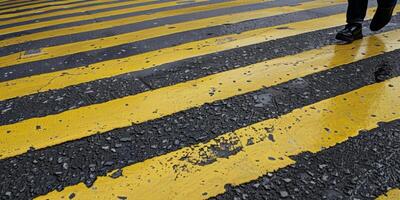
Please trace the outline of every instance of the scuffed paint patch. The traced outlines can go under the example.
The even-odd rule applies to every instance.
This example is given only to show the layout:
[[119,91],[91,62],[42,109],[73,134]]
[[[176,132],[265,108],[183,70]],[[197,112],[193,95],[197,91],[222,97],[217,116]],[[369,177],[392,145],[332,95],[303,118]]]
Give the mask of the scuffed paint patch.
[[21,53],[20,59],[28,58],[41,55],[46,54],[45,52],[40,49],[29,49],[31,50],[27,50]]
[[182,161],[186,161],[191,164],[194,165],[204,166],[215,162],[219,158],[228,158],[228,157],[236,154],[242,150],[243,146],[239,138],[233,133],[227,137],[223,137],[214,139],[208,145],[196,147],[197,149],[193,148],[182,157],[179,159]]
[[190,165],[203,166],[208,165],[213,163],[222,158],[228,158],[242,151],[245,146],[250,146],[264,141],[269,138],[273,137],[274,126],[263,129],[257,129],[253,128],[253,131],[259,133],[255,136],[238,136],[235,132],[229,133],[221,137],[216,138],[212,140],[206,144],[200,144],[193,147],[187,150],[184,154],[179,160],[187,162],[181,166],[175,166],[174,169],[176,171],[179,169],[186,169],[182,171],[188,171],[187,166],[189,162]]

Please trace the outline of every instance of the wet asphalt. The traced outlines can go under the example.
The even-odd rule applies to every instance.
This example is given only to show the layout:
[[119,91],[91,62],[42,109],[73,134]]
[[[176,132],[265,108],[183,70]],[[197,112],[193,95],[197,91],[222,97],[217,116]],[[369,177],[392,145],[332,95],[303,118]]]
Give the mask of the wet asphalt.
[[[0,160],[0,199],[29,199],[79,183],[85,183],[87,187],[91,187],[98,176],[103,176],[114,170],[180,149],[186,146],[209,141],[218,136],[263,120],[275,118],[299,108],[372,84],[400,76],[400,50],[391,52],[300,78],[268,88],[203,105],[154,120],[118,129],[38,150],[32,149],[28,152],[14,157]],[[400,120],[379,124],[378,128],[365,132],[343,143],[317,153],[306,153],[293,157],[295,164],[265,175],[254,181],[238,186],[226,185],[227,192],[211,199],[355,199],[373,199],[391,188],[400,187]],[[43,92],[7,100],[0,102],[0,125],[12,124],[27,119],[55,114],[85,106],[109,101],[115,99],[159,88],[283,56],[290,55],[336,43],[333,36],[341,27],[327,29],[192,58],[162,65],[155,68],[99,80],[50,91]],[[345,6],[333,6],[331,7],[238,23],[218,26],[175,34],[100,50],[13,66],[0,69],[0,81],[4,81],[36,74],[72,68],[105,60],[116,59],[197,40],[255,29],[325,16],[345,11]],[[40,40],[0,49],[0,54],[4,55],[23,50],[61,44],[104,36],[105,32],[100,31],[95,34],[89,32],[66,37],[57,37],[44,42]],[[115,28],[111,34],[119,34],[153,26],[154,22],[167,24],[184,19],[180,16]],[[400,15],[398,15],[382,32],[400,28]],[[296,1],[285,0],[264,3],[256,6],[278,6]],[[190,16],[194,19],[199,19],[213,13],[209,12]],[[224,11],[228,13],[240,12],[240,8]],[[365,35],[373,34],[365,28]],[[128,49],[122,54],[118,54],[121,49]],[[101,56],[104,52],[108,52],[107,56]]]
[[[54,114],[92,104],[106,102],[113,99],[135,94],[154,89],[159,88],[221,72],[241,67],[267,60],[287,55],[291,55],[305,51],[336,43],[337,42],[332,36],[342,27],[336,27],[330,29],[322,30],[285,38],[247,46],[221,52],[200,56],[158,66],[154,69],[149,69],[85,83],[68,87],[62,89],[49,91],[3,101],[0,101],[0,109],[6,111],[0,113],[0,125],[13,123],[33,117],[39,117]],[[161,40],[156,39],[151,42],[147,43],[137,50],[133,50],[136,54],[150,51],[156,49],[161,46],[175,45],[180,44],[188,39],[192,40],[197,39],[204,39],[209,37],[210,30],[205,32],[180,38],[184,34],[173,35]],[[389,31],[400,27],[400,15],[393,17],[393,24],[381,31]],[[269,24],[273,24],[280,23],[279,19],[288,20],[285,18],[278,18],[272,17]],[[116,53],[106,56],[119,55],[121,49],[115,47]],[[372,33],[365,29],[365,36]],[[34,68],[42,70],[44,66]],[[131,52],[127,47],[128,50],[123,53]],[[38,105],[42,109],[36,109]],[[217,34],[220,32],[210,32]],[[79,60],[74,62],[79,64]],[[315,38],[321,38],[316,41]]]
[[374,199],[391,189],[400,187],[400,121],[396,120],[388,123],[381,123],[378,128],[370,131],[365,131],[358,136],[354,137],[343,143],[314,154],[306,152],[293,158],[296,162],[295,164],[280,170],[274,173],[269,173],[264,176],[240,186],[225,185],[227,192],[212,199],[213,200],[231,199],[238,200],[259,200],[292,199],[316,199],[337,200],[344,199],[361,200]]
[[[277,117],[298,108],[360,88],[364,86],[395,77],[400,75],[399,50],[308,76],[269,88],[205,105],[151,121],[129,127],[112,130],[103,134],[99,134],[76,141],[69,142],[49,148],[33,151],[11,158],[0,160],[1,170],[0,178],[10,184],[2,185],[2,190],[11,192],[13,198],[29,198],[55,190],[60,190],[66,186],[82,182],[91,187],[97,176],[103,175],[116,169],[176,150],[182,147],[208,141],[217,136],[257,122],[263,120]],[[271,100],[265,102],[259,100],[266,96]],[[382,71],[386,73],[375,73]],[[64,168],[66,162],[68,167]]]

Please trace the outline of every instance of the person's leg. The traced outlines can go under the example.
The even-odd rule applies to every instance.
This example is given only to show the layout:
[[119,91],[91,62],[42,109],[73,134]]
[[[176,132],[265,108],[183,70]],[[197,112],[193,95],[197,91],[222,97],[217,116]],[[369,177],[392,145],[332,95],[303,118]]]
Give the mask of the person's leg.
[[381,29],[389,23],[391,19],[393,12],[394,9],[397,3],[397,0],[378,0],[378,8],[372,20],[370,25],[370,29],[373,31],[377,31]]
[[337,35],[336,34],[336,39],[348,42],[351,42],[355,40],[360,39],[363,37],[362,32],[362,24],[366,15],[366,13],[368,6],[368,0],[348,0],[347,19],[347,24],[343,30],[339,31]]
[[[350,24],[362,24],[366,15],[367,10],[368,6],[368,0],[348,0],[347,19],[347,23]],[[386,1],[388,0],[384,0],[382,1]]]
[[387,7],[385,8],[389,7],[392,7],[396,5],[397,4],[397,0],[378,0],[378,6],[381,7]]

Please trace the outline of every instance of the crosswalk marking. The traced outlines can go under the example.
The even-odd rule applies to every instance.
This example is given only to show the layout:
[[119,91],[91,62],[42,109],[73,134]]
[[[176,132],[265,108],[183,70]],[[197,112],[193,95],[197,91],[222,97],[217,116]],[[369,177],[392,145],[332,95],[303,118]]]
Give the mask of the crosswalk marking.
[[[94,24],[89,24],[76,27],[70,27],[47,31],[13,38],[0,42],[0,46],[2,45],[7,46],[15,44],[47,38],[90,31],[109,28],[119,26],[156,19],[173,16],[217,9],[221,8],[216,4],[211,7],[209,5],[201,6],[193,6],[193,7],[160,12],[149,14],[118,19],[109,21],[101,22]],[[213,24],[214,26],[228,22],[233,18],[241,19],[242,21],[265,17],[283,13],[285,12],[289,13],[299,11],[295,9],[305,10],[322,7],[321,5],[327,6],[332,5],[340,4],[340,1],[336,2],[318,1],[312,1],[310,2],[302,3],[296,6],[286,6],[275,8],[270,8],[229,15],[222,17],[214,18]],[[18,53],[13,55],[18,57]],[[51,49],[47,50],[51,52]],[[42,57],[43,60],[46,57]]]
[[[117,75],[149,68],[163,64],[216,52],[264,42],[268,40],[272,40],[332,27],[338,26],[343,24],[345,20],[345,14],[339,14],[326,17],[298,22],[272,27],[263,28],[236,34],[222,36],[185,44],[119,59],[100,62],[86,66],[49,73],[2,82],[0,82],[0,90],[9,91],[6,93],[0,93],[0,100],[3,100],[25,95],[62,88],[69,86]],[[400,8],[396,7],[396,12],[400,12]],[[368,18],[372,16],[370,8]]]
[[[360,130],[370,130],[377,127],[377,122],[387,122],[400,118],[398,110],[400,106],[400,77],[388,81],[367,86],[357,90],[301,108],[279,118],[266,120],[221,136],[205,144],[200,144],[188,147],[123,168],[123,176],[116,179],[108,177],[99,177],[92,187],[88,188],[82,183],[74,186],[68,187],[61,192],[52,192],[36,199],[58,199],[74,193],[77,199],[110,199],[118,196],[139,199],[205,199],[224,192],[224,185],[229,184],[236,185],[247,182],[267,173],[289,165],[296,162],[288,157],[307,151],[314,153],[342,142],[351,137],[358,135]],[[217,150],[235,152],[227,158],[218,157]],[[274,141],[268,140],[269,133],[273,135]],[[252,139],[252,143],[247,142]]]
[[[77,27],[60,29],[42,32],[4,40],[0,42],[0,46],[7,46],[25,42],[29,41],[36,40],[58,36],[66,35],[66,33],[71,34],[93,30],[103,29],[126,24],[132,24],[138,22],[154,19],[171,16],[175,16],[181,14],[188,14],[198,12],[214,10],[225,8],[240,6],[263,2],[265,0],[250,0],[248,1],[238,0],[231,1],[213,4],[213,6],[208,5],[198,6],[194,6],[190,8],[166,11],[149,15],[134,16],[132,17],[103,22],[92,24],[85,25],[81,27]],[[164,7],[173,6],[178,4],[178,2],[166,2],[166,3],[154,5],[148,5],[154,8],[157,7],[159,8]],[[133,12],[133,10],[148,10],[145,5],[144,7],[131,8],[130,10],[125,12]],[[68,44],[67,45],[72,46],[86,44],[91,42],[89,41],[84,41],[84,42]],[[108,41],[112,38],[120,37],[118,36],[113,36],[111,37],[102,38],[103,43]],[[66,55],[70,54],[73,52],[59,52],[59,54],[63,55],[62,53]],[[93,47],[91,48],[86,48],[85,51],[96,49]],[[117,40],[114,46],[122,43]],[[197,0],[196,2],[201,2],[206,0]],[[52,52],[52,48],[46,48],[51,52]],[[99,41],[99,39],[95,40],[90,40],[94,42]],[[89,15],[88,17],[92,18],[94,15]],[[14,28],[19,31],[19,27]],[[119,14],[124,11],[118,11]],[[98,13],[102,15],[107,13]],[[55,23],[53,22],[47,22],[50,23]],[[63,45],[59,47],[66,46]],[[75,53],[80,52],[76,51]]]
[[[208,103],[228,98],[275,85],[290,80],[310,74],[322,71],[342,65],[395,50],[400,48],[400,42],[394,42],[400,33],[400,29],[372,36],[365,40],[348,45],[332,45],[290,56],[279,58],[237,69],[216,74],[195,80],[114,100],[105,103],[88,106],[45,117],[30,119],[13,124],[0,126],[0,152],[1,158],[11,157],[25,152],[31,147],[38,149],[54,145],[111,130],[120,127],[124,127],[169,115],[181,111]],[[331,63],[323,62],[327,60]],[[195,99],[192,94],[196,94]]]
[[[29,11],[25,11],[22,13],[19,12],[17,13],[1,14],[0,16],[0,20],[6,18],[14,17],[22,15],[33,14],[38,14],[46,11],[50,11],[54,9],[60,9],[59,5],[54,7],[50,7],[46,8],[36,9]],[[105,0],[87,1],[78,0],[76,0],[81,2],[69,5],[61,5],[61,8],[71,8],[77,6],[90,5],[95,3],[106,2],[110,2],[109,0]],[[71,2],[73,1],[68,1]],[[65,1],[64,3],[66,3]]]
[[380,196],[375,200],[399,200],[400,198],[400,189],[394,188],[396,189],[392,189],[390,190],[385,194]]
[[[29,2],[16,5],[9,5],[1,6],[0,9],[2,9],[2,12],[1,10],[0,14],[4,11],[14,10],[15,9],[14,7],[18,6],[18,9],[23,9],[35,7],[38,5],[45,5],[49,3],[47,0],[40,0],[33,2],[31,1]],[[29,5],[33,3],[41,3],[39,4]],[[8,10],[5,10],[6,9]]]
[[10,12],[13,12],[22,13],[19,11],[23,10],[23,11],[27,9],[33,9],[39,12],[40,11],[44,11],[59,7],[61,6],[61,7],[65,6],[64,4],[76,2],[75,3],[83,2],[83,0],[69,0],[67,1],[54,1],[48,2],[41,4],[36,4],[28,6],[17,7],[15,8],[11,8],[4,10],[2,9],[0,12],[0,16],[6,15]]
[[[388,190],[376,200],[400,199],[400,190],[395,181],[398,174],[395,155],[400,121],[400,80],[396,57],[400,52],[399,6],[394,10],[397,15],[383,32],[370,33],[361,40],[346,45],[334,43],[335,29],[345,24],[345,0],[293,0],[274,2],[267,0],[53,0],[0,0],[0,37],[9,38],[0,41],[0,113],[0,139],[0,167],[6,173],[0,173],[0,199],[206,199],[227,192],[220,198],[247,195],[229,187],[252,188],[261,181],[277,179],[279,187],[272,190],[254,189],[255,195],[270,194],[279,196],[282,187],[292,199],[297,195],[306,198],[310,192],[334,190],[346,195],[371,197]],[[338,171],[335,160],[357,156],[357,153],[348,154],[349,149],[361,152],[367,150],[366,167],[343,168]],[[322,170],[310,176],[315,182],[298,182],[303,168],[298,166],[306,166],[307,174]],[[258,105],[259,96],[271,92],[271,102],[263,107]],[[346,190],[347,180],[353,185],[357,177],[357,184],[364,180],[366,187]],[[96,39],[108,28],[115,36]],[[381,183],[375,188],[367,178],[376,176]],[[90,61],[85,59],[105,52],[109,55]],[[376,8],[369,8],[366,20],[371,19]],[[82,55],[81,65],[69,61]],[[312,37],[324,34],[321,41],[312,42]],[[45,48],[38,49],[47,38],[51,38]],[[385,166],[384,170],[373,171],[378,164]],[[359,194],[366,188],[372,189],[367,195]],[[110,21],[96,19],[113,15]],[[347,173],[345,181],[338,179],[342,173]],[[328,182],[321,175],[329,171]],[[369,169],[374,172],[366,176],[362,173]],[[178,41],[163,41],[169,38],[179,38]],[[321,170],[320,163],[327,163],[327,167]],[[135,16],[137,11],[149,13]],[[182,18],[192,12],[194,17]],[[138,49],[126,50],[142,44]],[[60,25],[71,21],[73,25]],[[284,177],[292,178],[289,184]],[[126,53],[114,55],[119,50]],[[30,51],[16,53],[20,49]],[[335,186],[328,184],[333,179]]]
[[[137,7],[115,10],[87,15],[65,18],[54,20],[35,23],[18,26],[2,29],[1,30],[2,34],[7,34],[17,32],[44,27],[61,24],[85,20],[94,19],[102,17],[118,15],[125,13],[128,13],[160,8],[179,5],[179,1],[172,1],[170,2],[166,2],[154,4],[138,6]],[[260,2],[263,0],[251,0],[247,1],[239,0],[234,0],[233,6],[234,5],[239,3],[243,4],[253,3],[256,1]],[[203,2],[209,0],[195,0],[191,3],[198,2]],[[224,4],[231,4],[233,3],[227,2]]]
[[[42,48],[42,51],[47,53],[41,55],[22,59],[20,59],[22,52],[0,57],[0,67],[3,67],[30,62],[72,54],[87,51],[110,47],[132,42],[148,39],[170,34],[196,29],[205,28],[211,26],[215,26],[229,23],[233,23],[283,14],[295,12],[301,10],[307,10],[315,8],[325,7],[328,5],[335,5],[343,3],[339,1],[329,3],[325,0],[319,0],[297,5],[299,6],[289,6],[263,9],[241,13],[232,14],[192,21],[169,25],[169,27],[145,29],[137,32],[130,33],[85,41],[50,47]],[[155,19],[168,16],[173,16],[181,14],[188,13],[219,9],[219,8],[235,6],[244,3],[240,0],[235,3],[226,3],[216,4],[211,7],[207,5],[198,7],[198,9],[194,8],[182,9],[182,13],[175,10],[153,15],[145,15],[141,17],[134,17],[126,19],[123,19],[124,23],[129,24],[150,19]],[[38,37],[30,35],[21,37],[22,41],[17,38],[13,39],[12,44],[17,43],[25,42],[30,40],[43,39],[43,37],[52,37],[51,32],[62,35],[67,34],[73,34],[74,30],[67,28],[67,30],[62,29],[38,34]],[[91,27],[95,29],[102,28],[107,28],[107,24],[111,27],[113,26],[122,25],[122,24],[111,21],[102,26],[100,27],[96,24],[91,24],[87,26],[82,26],[76,29],[79,33],[85,30],[89,31]],[[8,45],[9,40],[4,40],[3,42]],[[174,27],[174,30],[168,31],[170,27]],[[101,40],[101,45],[94,45],[99,43]]]
[[[15,19],[8,20],[1,22],[0,20],[0,26],[12,23],[22,22],[24,21],[35,20],[40,21],[42,18],[68,14],[84,12],[92,11],[102,9],[119,7],[120,6],[134,5],[137,4],[142,3],[144,2],[130,1],[121,1],[123,2],[118,2],[113,4],[105,5],[98,5],[89,7],[74,9],[66,11],[59,11],[51,13],[44,14],[40,14],[36,16],[23,17]],[[146,2],[152,2],[155,0],[143,0]],[[0,16],[0,19],[8,18]]]

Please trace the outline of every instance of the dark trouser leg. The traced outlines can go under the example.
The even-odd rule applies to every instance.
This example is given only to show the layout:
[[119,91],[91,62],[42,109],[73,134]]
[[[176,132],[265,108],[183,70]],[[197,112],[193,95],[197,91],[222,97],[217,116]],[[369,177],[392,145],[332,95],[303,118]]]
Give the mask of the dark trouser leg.
[[[350,24],[361,24],[364,20],[368,6],[368,0],[348,0],[347,19],[347,23]],[[391,0],[379,0],[382,1],[393,1]]]
[[381,7],[386,8],[394,6],[397,4],[397,0],[378,0],[378,6]]
[[373,31],[377,31],[381,29],[387,25],[390,21],[395,7],[397,2],[397,0],[378,0],[378,8],[372,20],[370,25],[370,29]]
[[362,23],[364,20],[368,6],[368,0],[348,0],[347,19],[347,24],[344,29],[338,32],[336,36],[336,39],[347,42],[352,42],[355,40],[360,39],[363,37],[362,30]]

